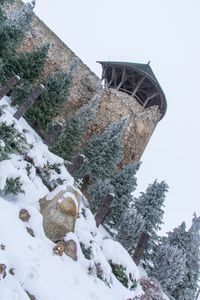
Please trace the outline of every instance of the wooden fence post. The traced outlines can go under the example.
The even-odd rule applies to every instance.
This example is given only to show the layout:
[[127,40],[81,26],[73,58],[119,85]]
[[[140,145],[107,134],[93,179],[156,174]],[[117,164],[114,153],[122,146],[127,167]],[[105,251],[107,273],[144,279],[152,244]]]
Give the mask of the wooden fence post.
[[18,121],[21,118],[32,105],[37,98],[41,95],[44,89],[44,86],[40,84],[41,85],[36,86],[34,90],[33,89],[32,94],[27,97],[24,102],[19,109],[15,112],[14,116]]
[[70,165],[69,163],[69,166],[67,166],[67,169],[72,176],[81,166],[84,162],[85,158],[85,156],[81,154],[80,154],[75,157],[73,159]]
[[138,267],[141,258],[143,254],[147,243],[149,239],[149,234],[145,233],[147,232],[142,232],[139,239],[138,243],[132,257],[134,262]]
[[97,212],[95,215],[96,226],[99,227],[99,226],[103,221],[105,217],[108,212],[108,210],[114,198],[114,194],[109,193],[109,194],[106,195],[103,199]]
[[48,145],[52,144],[57,137],[61,134],[63,129],[63,125],[60,123],[58,123],[54,125],[53,126],[50,131],[47,135],[44,141],[45,144]]
[[9,93],[14,86],[20,81],[20,77],[16,75],[14,76],[7,81],[4,85],[0,87],[0,100]]

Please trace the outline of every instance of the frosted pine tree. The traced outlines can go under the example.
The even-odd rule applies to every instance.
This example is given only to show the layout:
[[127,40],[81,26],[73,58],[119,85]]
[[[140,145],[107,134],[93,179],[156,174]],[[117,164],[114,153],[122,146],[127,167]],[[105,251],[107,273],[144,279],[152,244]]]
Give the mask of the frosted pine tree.
[[132,255],[133,251],[137,244],[140,235],[144,228],[145,224],[144,220],[141,215],[137,214],[131,209],[127,210],[125,210],[122,221],[118,229],[117,239],[129,253],[131,255]]
[[144,259],[146,262],[150,259],[152,250],[155,244],[158,239],[158,231],[160,230],[164,213],[164,210],[163,210],[166,193],[168,190],[168,185],[163,181],[159,182],[155,181],[147,187],[146,192],[142,192],[140,196],[134,200],[134,209],[136,213],[142,216],[145,222],[144,230],[148,233],[150,237],[147,246],[147,248],[144,254]]
[[30,80],[32,82],[39,77],[41,73],[43,70],[44,66],[48,53],[49,48],[49,44],[45,44],[43,45],[35,48],[30,52],[24,52],[18,53],[16,59],[15,59],[12,64],[12,60],[11,59],[12,67],[12,68],[15,74],[17,74],[22,78],[26,80]]
[[95,134],[89,141],[83,150],[83,154],[87,157],[88,161],[85,163],[77,174],[78,177],[82,177],[85,175],[89,175],[91,180],[93,183],[99,179],[103,180],[107,178],[111,178],[115,172],[117,164],[122,160],[123,154],[123,149],[122,142],[123,132],[126,126],[127,122],[127,118],[123,118],[117,122],[110,125],[103,133],[99,135]]
[[109,193],[114,193],[114,187],[111,183],[110,179],[106,179],[104,180],[98,179],[95,183],[95,184],[89,187],[88,192],[90,196],[90,207],[93,213],[94,213],[97,211],[101,204],[103,198]]
[[158,245],[155,250],[154,253],[152,261],[153,263],[153,267],[150,272],[150,275],[158,280],[162,287],[165,292],[171,295],[174,290],[176,287],[182,280],[185,274],[186,262],[186,256],[184,251],[180,249],[176,246],[168,245],[170,244],[159,244]]
[[59,155],[66,160],[71,160],[73,156],[77,154],[78,150],[84,135],[88,129],[91,121],[95,116],[95,114],[96,108],[99,102],[99,95],[95,95],[88,104],[82,107],[77,111],[69,116],[65,122],[64,126],[64,130],[57,140],[52,146],[52,148],[51,148],[53,152]]
[[131,163],[124,167],[124,169],[114,175],[111,181],[112,186],[113,185],[114,189],[115,197],[109,212],[106,217],[105,219],[105,223],[111,227],[115,228],[117,230],[119,225],[121,224],[124,212],[130,208],[133,201],[132,191],[133,192],[134,192],[137,186],[136,172],[138,171],[140,164],[141,163]]
[[186,257],[186,265],[184,277],[182,279],[176,286],[174,290],[173,290],[171,294],[175,299],[180,300],[185,299],[183,300],[188,300],[195,299],[198,287],[198,280],[200,273],[200,232],[199,234],[200,228],[200,217],[196,217],[196,215],[194,215],[191,228],[186,232],[186,227],[184,222],[177,228],[176,228],[171,232],[163,240],[171,245],[175,245],[185,253]]
[[62,70],[61,70],[56,73],[52,75],[49,75],[43,83],[45,87],[44,91],[40,97],[28,111],[26,117],[30,124],[44,137],[52,123],[59,113],[60,113],[67,98],[70,83],[68,73]]
[[[10,59],[16,55],[16,50],[19,46],[25,36],[32,19],[33,13],[33,6],[29,3],[23,5],[22,9],[18,11],[13,13],[8,17],[4,15],[2,10],[2,6],[0,3],[0,57],[3,62],[3,65],[8,67]],[[6,74],[4,74],[5,70],[1,69],[0,74],[0,81],[3,82],[7,80]],[[7,2],[3,1],[3,4]]]

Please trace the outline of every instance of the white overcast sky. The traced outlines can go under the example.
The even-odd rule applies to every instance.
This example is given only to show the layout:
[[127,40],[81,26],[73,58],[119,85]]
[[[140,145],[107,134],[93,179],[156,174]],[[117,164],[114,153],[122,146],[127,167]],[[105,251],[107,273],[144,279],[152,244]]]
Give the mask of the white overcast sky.
[[148,145],[142,158],[143,164],[138,175],[139,191],[145,190],[147,185],[155,179],[166,180],[171,191],[167,194],[163,232],[170,230],[185,220],[189,226],[194,210],[200,216],[200,198],[199,194],[200,180],[200,116],[200,94],[200,0],[85,0],[37,0],[36,7],[36,14],[100,77],[101,69],[95,61],[100,60],[117,60],[146,63],[150,60],[151,66],[161,85],[166,95],[168,106],[167,114],[157,127]]

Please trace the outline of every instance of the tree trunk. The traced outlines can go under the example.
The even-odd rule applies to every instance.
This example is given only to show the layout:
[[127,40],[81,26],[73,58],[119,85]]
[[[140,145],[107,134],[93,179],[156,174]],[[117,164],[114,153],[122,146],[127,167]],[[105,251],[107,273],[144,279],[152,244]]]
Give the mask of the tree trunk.
[[108,212],[108,210],[114,198],[114,194],[108,193],[102,201],[100,206],[95,216],[96,225],[98,228],[101,223],[102,225],[103,219],[104,221],[106,215]]
[[134,262],[138,266],[145,249],[147,243],[149,238],[149,236],[146,232],[142,232],[139,239],[138,243],[132,257]]

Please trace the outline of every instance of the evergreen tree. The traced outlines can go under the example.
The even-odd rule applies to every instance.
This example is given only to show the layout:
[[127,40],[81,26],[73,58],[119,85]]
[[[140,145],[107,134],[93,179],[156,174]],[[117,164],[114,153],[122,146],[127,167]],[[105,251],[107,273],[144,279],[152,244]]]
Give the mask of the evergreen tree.
[[106,179],[104,180],[98,179],[93,185],[89,187],[88,192],[90,196],[90,208],[93,213],[97,212],[98,208],[99,208],[104,197],[109,193],[114,193],[114,186],[111,184],[110,179]]
[[186,260],[186,256],[184,252],[176,246],[173,246],[168,244],[159,244],[155,249],[152,262],[153,262],[153,267],[151,270],[150,275],[158,280],[162,287],[165,292],[169,294],[173,294],[172,293],[176,287],[182,280],[185,274]]
[[[9,60],[11,56],[15,54],[16,49],[20,44],[25,36],[31,22],[33,14],[33,6],[29,3],[27,3],[23,5],[22,9],[11,14],[8,19],[5,15],[1,18],[0,19],[0,56],[3,60],[5,63]],[[7,1],[3,1],[4,3]]]
[[13,60],[11,60],[12,70],[14,74],[18,74],[19,76],[25,80],[29,80],[30,82],[34,82],[39,77],[43,70],[44,66],[47,56],[49,48],[49,44],[46,44],[39,47],[34,48],[31,52],[22,52],[18,53],[16,58]]
[[121,224],[124,212],[130,208],[133,201],[133,197],[132,194],[135,190],[137,186],[136,172],[138,171],[140,164],[141,163],[131,163],[126,166],[121,171],[116,173],[112,179],[111,182],[114,188],[115,197],[112,203],[112,205],[105,219],[105,223],[110,226],[108,227],[115,228],[115,230],[117,230],[119,225]]
[[152,250],[156,243],[158,239],[158,235],[157,231],[160,230],[160,226],[163,222],[162,221],[164,213],[163,209],[166,192],[168,191],[168,185],[163,181],[159,183],[156,179],[153,183],[148,186],[145,193],[143,191],[138,198],[135,198],[133,206],[136,213],[142,216],[145,222],[144,230],[148,233],[150,237],[147,245],[147,249],[144,255],[144,259],[147,263],[150,259]]
[[145,224],[145,222],[142,216],[134,213],[133,209],[129,209],[124,211],[123,218],[120,225],[118,230],[117,239],[129,253],[131,256],[133,252],[133,251],[136,246],[141,233],[143,231]]
[[78,110],[74,113],[69,116],[65,122],[64,126],[64,130],[63,132],[55,142],[52,146],[51,149],[53,152],[59,155],[65,160],[69,160],[73,159],[71,158],[76,155],[82,140],[83,140],[84,134],[87,130],[89,127],[91,121],[95,116],[95,114],[96,108],[99,102],[99,96],[94,96],[92,100],[88,103],[90,104],[85,105]]
[[[16,53],[16,49],[20,44],[25,36],[28,28],[31,22],[33,14],[33,6],[29,3],[23,5],[22,9],[18,11],[11,14],[8,18],[3,14],[2,7],[0,4],[0,58],[2,62],[1,65],[3,66],[0,70],[0,82],[4,82],[13,74],[12,69],[12,61],[15,60]],[[7,1],[3,1],[4,4]]]
[[123,118],[117,122],[110,125],[103,133],[99,135],[95,134],[89,141],[86,146],[83,150],[83,154],[88,158],[88,160],[77,173],[77,176],[82,177],[85,175],[89,175],[91,180],[93,183],[99,179],[103,180],[111,177],[115,173],[117,165],[121,160],[123,156],[122,138],[124,129],[127,123],[127,118]]
[[59,71],[59,72],[53,75],[48,76],[44,83],[45,89],[42,94],[34,104],[27,112],[26,117],[30,124],[44,137],[47,131],[48,131],[49,127],[54,120],[56,116],[60,113],[68,94],[69,87],[69,83],[68,73],[63,71]]
[[186,232],[186,227],[184,221],[179,227],[174,229],[172,232],[168,233],[167,237],[163,238],[163,243],[167,243],[170,245],[176,246],[185,253],[186,259],[186,264],[185,273],[181,281],[177,284],[175,288],[170,294],[177,300],[183,300],[181,299],[187,300],[194,299],[197,292],[198,284],[198,280],[200,273],[200,232],[200,217],[196,217],[196,215],[194,215],[191,228]]

